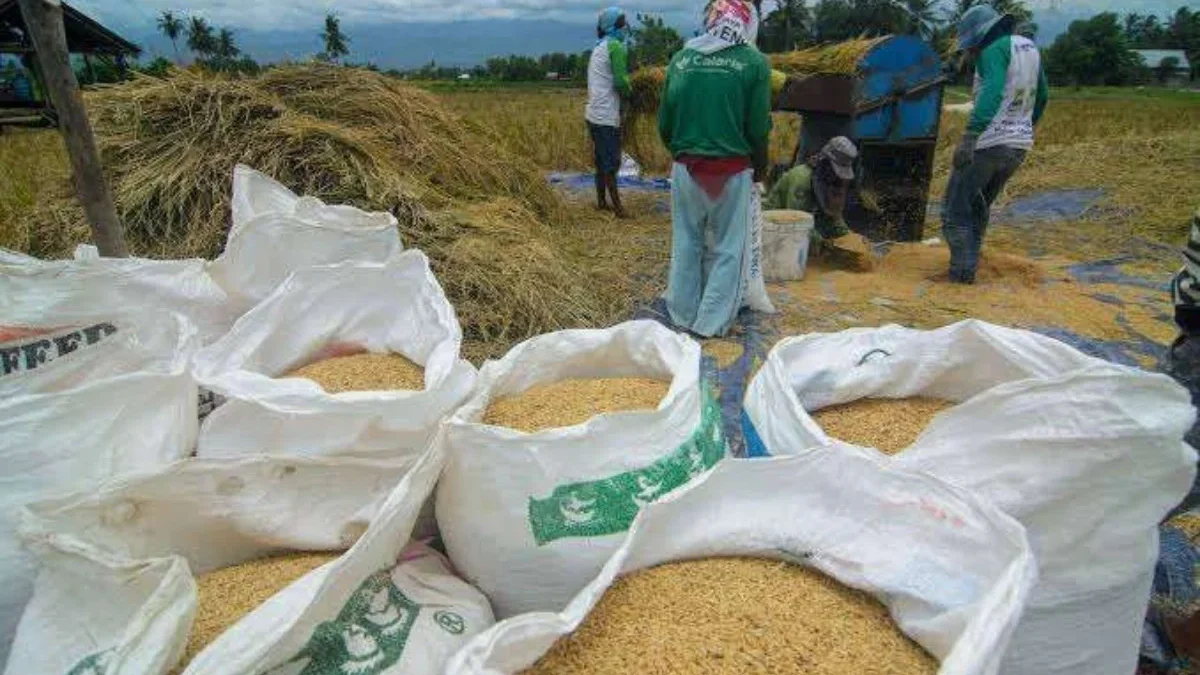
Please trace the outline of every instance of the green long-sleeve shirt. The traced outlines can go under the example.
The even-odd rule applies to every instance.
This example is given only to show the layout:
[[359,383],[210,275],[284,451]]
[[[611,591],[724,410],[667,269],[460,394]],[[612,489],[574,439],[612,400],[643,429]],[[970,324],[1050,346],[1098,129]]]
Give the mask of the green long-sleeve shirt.
[[709,157],[749,157],[760,167],[765,166],[771,122],[770,69],[764,56],[751,45],[740,45],[709,54],[686,48],[677,53],[669,65],[658,117],[659,132],[664,143],[675,157],[685,154]]
[[974,109],[967,126],[967,131],[979,137],[976,148],[980,149],[1000,145],[1029,149],[1033,142],[1033,128],[1041,118],[1048,100],[1048,86],[1039,51],[1032,41],[1018,35],[1004,35],[990,42],[981,52],[977,60]]
[[785,172],[768,191],[763,203],[765,209],[772,210],[780,209],[804,211],[813,214],[815,230],[820,237],[826,239],[835,239],[851,232],[842,215],[831,217],[819,207],[813,188],[813,169],[806,164],[800,164]]

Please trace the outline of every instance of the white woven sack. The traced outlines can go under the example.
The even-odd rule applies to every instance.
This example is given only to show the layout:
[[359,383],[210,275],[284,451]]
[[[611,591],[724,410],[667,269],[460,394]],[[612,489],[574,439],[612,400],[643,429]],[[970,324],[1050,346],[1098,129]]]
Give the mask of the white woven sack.
[[[640,507],[695,477],[727,454],[717,405],[705,390],[699,375],[700,347],[693,341],[650,321],[636,321],[601,330],[567,330],[536,337],[513,348],[502,360],[485,363],[474,396],[444,426],[448,465],[437,492],[436,515],[448,552],[461,571],[490,598],[499,618],[530,611],[558,611],[592,578],[616,548]],[[577,426],[526,433],[481,423],[490,401],[564,378],[643,377],[670,380],[670,390],[656,410],[603,414]]]
[[[408,250],[382,264],[348,263],[304,269],[293,274],[266,300],[242,317],[224,338],[197,353],[195,373],[201,384],[227,400],[208,416],[201,429],[198,451],[200,457],[232,457],[259,454],[263,448],[289,455],[348,455],[400,459],[422,452],[442,419],[467,398],[474,383],[475,369],[459,356],[461,330],[454,312],[420,251]],[[279,376],[319,359],[361,351],[398,353],[425,368],[424,390],[327,393],[312,380]]]
[[402,250],[396,218],[387,212],[367,212],[348,205],[328,205],[314,197],[300,197],[284,186],[263,174],[243,165],[237,165],[234,170],[232,202],[232,223],[223,252],[208,268],[214,279],[229,295],[240,310],[245,311],[264,299],[293,272],[310,266],[352,261],[381,263]]
[[27,502],[92,484],[118,474],[164,465],[192,453],[196,437],[197,387],[187,367],[198,345],[194,327],[178,315],[151,312],[135,314],[58,314],[49,326],[28,325],[0,327],[0,461],[5,469],[0,474],[0,665],[4,661],[22,609],[32,592],[36,560],[22,549],[16,535],[18,509]]
[[187,675],[400,675],[436,675],[447,657],[493,620],[485,597],[455,576],[445,558],[409,539],[442,465],[440,456],[432,454],[413,463],[354,459],[261,457],[237,460],[181,462],[159,473],[132,476],[90,492],[33,505],[26,514],[23,535],[44,561],[36,593],[23,620],[8,673],[75,674],[102,663],[104,675],[163,675],[175,666],[186,644],[197,601],[194,575],[289,550],[350,550],[298,580],[241,619],[196,656],[183,672]]
[[557,639],[575,630],[618,576],[668,562],[717,556],[751,556],[801,562],[847,585],[868,592],[886,605],[900,629],[942,662],[938,675],[994,675],[1037,574],[1023,527],[988,503],[931,477],[892,469],[874,458],[849,453],[823,457],[816,454],[767,460],[726,460],[703,479],[645,508],[621,545],[597,576],[559,613],[535,612],[504,620],[471,641],[448,665],[445,675],[509,675],[520,672],[546,653]]
[[1136,668],[1140,634],[1158,548],[1158,522],[1189,491],[1195,471],[1196,453],[1180,441],[1195,415],[1186,392],[1167,377],[1093,359],[1058,341],[1026,331],[967,321],[930,332],[891,326],[793,338],[778,344],[749,388],[745,411],[754,431],[748,445],[772,455],[831,451],[816,449],[831,442],[806,411],[868,397],[931,396],[961,403],[937,416],[912,446],[890,460],[899,466],[928,473],[988,498],[1026,526],[1042,573],[1002,671],[1007,674],[1127,675]]
[[78,246],[73,260],[42,260],[8,252],[0,256],[0,325],[50,325],[64,316],[77,315],[107,308],[115,311],[170,312],[181,314],[195,324],[201,344],[206,344],[222,336],[239,316],[226,294],[210,277],[204,259],[156,260],[140,258],[99,258],[94,246]]

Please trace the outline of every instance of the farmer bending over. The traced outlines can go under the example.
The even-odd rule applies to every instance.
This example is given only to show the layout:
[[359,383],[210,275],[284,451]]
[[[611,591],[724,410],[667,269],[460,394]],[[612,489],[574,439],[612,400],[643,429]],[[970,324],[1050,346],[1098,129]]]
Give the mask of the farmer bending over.
[[1019,167],[1033,143],[1033,133],[1047,103],[1048,89],[1038,49],[1030,39],[1013,34],[1014,18],[1009,14],[1000,15],[988,3],[974,6],[964,14],[957,27],[959,49],[968,50],[975,59],[974,109],[964,134],[954,154],[952,172],[942,207],[943,235],[951,250],[949,277],[952,282],[974,284],[979,255],[988,223],[990,206]]
[[858,155],[856,147],[847,137],[837,136],[828,141],[820,151],[805,163],[800,163],[782,175],[771,188],[764,202],[764,208],[806,211],[813,214],[816,233],[823,241],[836,239],[851,233],[843,218],[849,185],[854,177],[853,165]]
[[[741,289],[753,177],[765,172],[770,126],[770,71],[764,56],[754,47],[758,25],[756,9],[746,0],[716,0],[707,10],[704,34],[689,40],[668,66],[658,118],[659,134],[675,160],[672,171],[672,253],[666,298],[670,319],[677,325],[703,337],[726,334],[741,304]],[[704,271],[706,232],[710,233],[714,248],[710,253],[712,264],[707,275]]]
[[617,7],[610,7],[600,14],[597,27],[598,42],[591,53],[588,69],[588,100],[585,113],[594,149],[594,159],[596,167],[595,181],[598,209],[607,209],[606,193],[611,199],[613,211],[620,218],[626,217],[618,192],[617,177],[622,158],[620,136],[620,94],[629,94],[630,82],[628,73],[626,41],[629,35],[625,13]]

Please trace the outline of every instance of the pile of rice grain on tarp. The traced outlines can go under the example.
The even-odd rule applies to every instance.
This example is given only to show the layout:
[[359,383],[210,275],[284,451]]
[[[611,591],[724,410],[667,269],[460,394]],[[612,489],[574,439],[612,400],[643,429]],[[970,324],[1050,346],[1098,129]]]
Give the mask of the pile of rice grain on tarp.
[[842,441],[856,445],[875,448],[886,454],[897,454],[912,445],[937,414],[955,405],[950,401],[925,397],[913,397],[904,399],[866,398],[824,408],[812,413],[812,417],[827,435]]
[[[86,97],[105,168],[132,253],[161,258],[216,257],[225,243],[230,216],[231,179],[238,162],[264,172],[299,194],[398,216],[404,246],[424,249],[454,306],[461,308],[477,296],[487,296],[498,309],[480,319],[460,311],[465,339],[487,342],[503,336],[508,342],[566,327],[611,324],[614,290],[588,281],[589,269],[577,267],[550,233],[568,225],[564,204],[532,161],[508,150],[493,132],[451,111],[433,94],[385,75],[360,68],[307,64],[273,68],[256,77],[230,77],[183,69],[164,79],[145,76],[91,93]],[[65,181],[58,198],[41,206],[30,253],[43,257],[68,257],[77,243],[89,238],[86,220]],[[507,261],[516,254],[514,239],[540,251],[535,263],[515,267]],[[496,204],[504,204],[504,230],[494,229]],[[551,302],[539,295],[549,289],[557,293]],[[470,248],[455,244],[469,234]],[[503,352],[507,343],[484,352]]]
[[412,390],[424,390],[424,368],[398,354],[365,353],[320,360],[290,372],[283,376],[310,379],[330,394],[354,391]]
[[486,411],[483,420],[485,424],[508,427],[528,433],[580,424],[597,415],[605,413],[655,409],[668,392],[670,386],[668,382],[645,378],[598,378],[594,379],[570,379],[533,387],[517,395],[501,398],[493,402]]
[[196,614],[182,660],[171,674],[181,673],[196,655],[241,619],[266,601],[309,572],[340,556],[340,552],[302,552],[264,558],[215,570],[197,578],[198,602]]
[[884,606],[863,592],[849,588],[809,568],[767,559],[716,558],[668,564],[622,577],[608,590],[577,631],[561,640],[523,675],[582,675],[593,672],[608,675],[661,675],[769,673],[776,675],[933,675],[939,663],[897,628]]

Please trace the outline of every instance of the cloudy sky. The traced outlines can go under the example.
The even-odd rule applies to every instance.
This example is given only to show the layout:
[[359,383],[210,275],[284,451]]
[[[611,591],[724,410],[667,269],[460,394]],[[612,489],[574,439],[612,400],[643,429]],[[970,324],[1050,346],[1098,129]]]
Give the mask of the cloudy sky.
[[[314,25],[327,12],[336,12],[346,25],[358,25],[384,21],[448,21],[474,19],[531,17],[572,21],[588,21],[606,0],[74,0],[74,4],[104,22],[128,28],[153,27],[154,17],[164,10],[185,11],[202,15],[215,24],[254,30],[284,30]],[[1128,11],[1172,7],[1182,4],[1190,4],[1192,0],[1032,0],[1029,4],[1036,10],[1059,8],[1066,10],[1084,9]],[[674,23],[687,24],[701,0],[639,0],[624,5],[627,9],[665,14]]]

